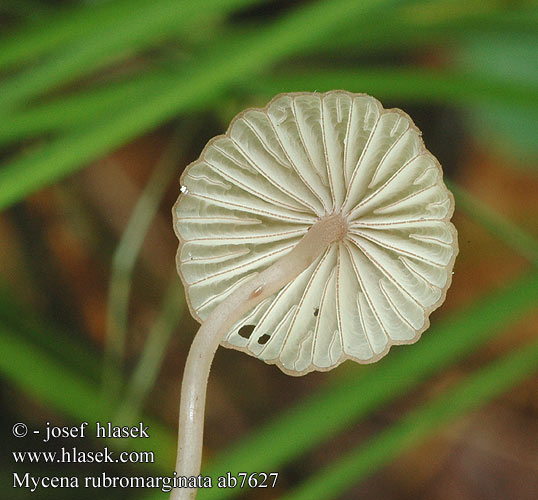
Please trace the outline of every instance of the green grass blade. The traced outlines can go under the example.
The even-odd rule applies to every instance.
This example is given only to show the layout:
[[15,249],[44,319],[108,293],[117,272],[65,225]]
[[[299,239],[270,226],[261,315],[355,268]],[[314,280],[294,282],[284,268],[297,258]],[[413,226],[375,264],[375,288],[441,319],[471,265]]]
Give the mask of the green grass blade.
[[71,369],[82,370],[90,380],[97,384],[100,379],[100,369],[101,357],[97,347],[88,341],[80,341],[79,338],[83,335],[73,335],[73,332],[56,327],[50,327],[48,323],[35,317],[27,310],[14,300],[13,291],[9,289],[5,283],[0,283],[0,323],[6,328],[15,328],[22,337],[49,356],[55,359],[60,363]]
[[[434,71],[415,68],[403,69],[365,69],[357,71],[343,69],[336,71],[327,70],[297,74],[295,70],[285,76],[270,76],[261,91],[268,95],[289,90],[289,85],[298,90],[308,89],[327,90],[335,88],[369,92],[381,98],[402,99],[424,102],[438,102],[446,104],[475,104],[497,102],[513,104],[520,107],[536,106],[536,89],[528,88],[512,82],[501,82],[479,76],[443,71]],[[424,43],[438,42],[438,37],[442,34],[460,39],[468,36],[470,29],[483,32],[511,29],[520,31],[536,24],[538,9],[526,8],[508,12],[493,3],[477,10],[476,5],[455,13],[449,9],[427,16],[423,11],[419,18],[406,8],[394,8],[384,19],[384,29],[380,30],[367,18],[358,19],[355,29],[324,41],[320,48],[324,50],[351,50],[356,53],[381,45],[385,42],[399,47],[412,35],[419,38]],[[79,127],[108,112],[111,106],[119,110],[120,105],[136,106],[140,98],[144,98],[147,91],[161,86],[171,79],[182,78],[178,71],[155,70],[128,80],[114,83],[25,109],[20,110],[0,125],[0,145],[42,133]],[[430,12],[434,3],[429,2]]]
[[119,111],[128,107],[137,107],[141,101],[159,92],[160,88],[165,88],[170,81],[179,77],[178,71],[156,69],[152,71],[134,75],[130,78],[98,86],[72,94],[64,95],[58,99],[25,108],[10,116],[8,121],[0,122],[0,147],[15,141],[44,134],[56,133],[61,131],[66,132],[83,127],[111,114],[111,110]]
[[23,104],[42,93],[47,92],[63,84],[70,82],[105,66],[118,59],[126,57],[155,44],[169,36],[184,33],[204,20],[250,2],[250,0],[207,0],[203,2],[193,2],[189,0],[137,0],[131,7],[130,2],[122,0],[121,15],[113,15],[117,7],[107,10],[105,20],[94,25],[82,36],[74,39],[38,64],[31,66],[7,79],[0,86],[0,111],[9,111]]
[[[2,347],[2,355],[0,359],[0,374],[25,394],[46,405],[77,423],[87,421],[93,427],[97,421],[103,422],[111,421],[114,409],[99,403],[99,385],[88,380],[87,376],[78,369],[73,369],[68,365],[59,361],[28,340],[13,326],[0,323],[0,343]],[[107,440],[108,445],[116,449],[154,450],[158,459],[154,464],[147,464],[147,467],[162,470],[166,468],[163,464],[171,464],[175,457],[176,437],[158,422],[146,416],[143,423],[150,426],[150,438],[142,440],[129,440],[128,444],[123,440],[113,439]],[[126,425],[136,423],[131,420],[125,420],[117,425]]]
[[356,70],[344,69],[332,69],[294,72],[278,75],[270,75],[247,83],[241,88],[270,96],[280,92],[299,91],[317,91],[322,92],[338,88],[342,88],[350,91],[369,93],[379,98],[404,100],[408,101],[459,105],[497,102],[525,108],[532,107],[538,110],[538,87],[517,82],[508,82],[488,77],[483,79],[479,76],[443,70],[430,70],[418,68],[363,68]]
[[339,30],[348,27],[363,14],[389,7],[397,0],[371,0],[360,2],[348,0],[340,0],[329,3],[318,2],[294,11],[270,26],[256,31],[249,37],[233,37],[186,65],[181,79],[171,82],[158,95],[150,95],[135,108],[130,108],[110,116],[86,129],[62,137],[41,149],[14,160],[0,171],[0,210],[21,199],[30,193],[59,179],[90,161],[183,111],[204,105],[217,97],[229,85],[248,78],[282,58],[301,51],[313,40],[327,38]]
[[106,400],[113,401],[118,401],[123,387],[123,368],[127,330],[129,302],[134,267],[147,233],[161,203],[166,190],[177,171],[177,159],[188,133],[183,129],[175,134],[164,151],[150,178],[135,205],[130,218],[112,258],[111,276],[109,282],[107,324],[106,329],[103,378],[103,395]]
[[[3,49],[0,55],[0,70],[8,69],[25,63],[79,37],[99,30],[112,25],[127,11],[135,11],[147,4],[147,0],[118,0],[91,4],[83,3],[75,7],[42,13],[36,21],[27,23],[4,36],[1,44]],[[13,3],[19,2],[19,0],[13,0]]]
[[470,375],[456,386],[416,410],[383,432],[313,476],[294,490],[280,498],[284,500],[328,500],[339,497],[349,488],[388,463],[400,453],[439,431],[440,428],[455,419],[483,405],[529,376],[538,371],[538,340],[511,353]]
[[[261,93],[271,97],[277,93],[287,91],[310,90],[323,91],[340,88],[352,91],[370,93],[382,99],[386,98],[425,103],[433,102],[450,105],[480,104],[496,102],[508,103],[513,106],[538,109],[538,90],[516,82],[495,81],[495,79],[444,71],[415,68],[371,69],[365,68],[360,70],[333,70],[294,72],[283,75],[268,75],[255,81],[239,86],[244,90]],[[182,78],[183,71],[157,70],[136,76],[129,80],[115,83],[23,110],[13,115],[10,120],[0,125],[0,145],[19,139],[46,132],[79,128],[109,113],[111,108],[119,111],[129,106],[136,107],[142,100],[158,94],[161,90],[165,90],[169,84]]]
[[47,354],[37,346],[27,341],[22,334],[3,322],[0,326],[0,335],[2,347],[2,355],[0,363],[2,375],[11,380],[28,394],[40,401],[44,401],[56,410],[68,415],[76,415],[84,420],[96,414],[95,406],[97,394],[95,388],[86,378],[76,374],[76,371]]
[[182,317],[186,310],[186,305],[183,287],[174,270],[173,277],[163,300],[161,309],[148,334],[142,354],[128,383],[122,403],[117,413],[120,419],[128,415],[138,415],[145,399],[156,381],[165,353],[166,348]]
[[444,44],[458,42],[475,33],[535,33],[538,20],[538,7],[529,5],[509,8],[495,1],[473,2],[458,2],[458,6],[452,2],[440,1],[420,2],[413,6],[394,9],[383,16],[383,27],[381,31],[377,23],[370,23],[356,30],[351,30],[329,40],[321,46],[315,46],[311,49],[327,54],[337,51],[345,51],[355,55],[362,53],[383,50],[398,52],[407,51],[411,48],[427,45],[438,47]]
[[496,237],[502,240],[510,247],[526,258],[536,267],[538,267],[538,241],[532,236],[498,212],[494,210],[464,189],[448,179],[445,179],[446,184],[453,193],[455,197],[457,209],[462,211],[479,224],[488,230]]

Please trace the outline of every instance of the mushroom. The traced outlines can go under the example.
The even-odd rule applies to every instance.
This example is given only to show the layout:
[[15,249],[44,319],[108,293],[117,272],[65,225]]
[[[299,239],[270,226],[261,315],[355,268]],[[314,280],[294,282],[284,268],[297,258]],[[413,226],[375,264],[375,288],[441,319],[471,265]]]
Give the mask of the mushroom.
[[[325,93],[290,93],[277,95],[264,109],[248,109],[234,118],[226,134],[212,138],[198,159],[183,172],[181,194],[173,209],[174,227],[180,242],[177,258],[178,271],[184,284],[191,314],[202,324],[189,352],[182,384],[176,471],[179,476],[198,476],[200,471],[204,410],[207,380],[212,359],[219,344],[246,352],[294,376],[331,369],[347,359],[369,364],[383,357],[394,344],[413,344],[429,326],[428,315],[444,301],[458,249],[456,230],[449,220],[454,210],[453,196],[443,184],[441,168],[436,158],[425,149],[420,133],[409,116],[399,109],[384,109],[374,97],[338,90]],[[195,498],[196,489],[174,489],[172,499]]]

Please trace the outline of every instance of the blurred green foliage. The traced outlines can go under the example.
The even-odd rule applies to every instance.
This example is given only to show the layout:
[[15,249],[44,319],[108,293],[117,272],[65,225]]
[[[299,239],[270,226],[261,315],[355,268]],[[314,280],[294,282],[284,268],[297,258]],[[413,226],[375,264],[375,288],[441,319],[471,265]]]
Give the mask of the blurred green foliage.
[[[298,90],[321,91],[337,88],[370,93],[381,99],[448,106],[462,110],[477,135],[528,166],[536,163],[538,122],[538,6],[533,2],[434,0],[346,0],[290,2],[271,13],[271,3],[258,0],[114,0],[57,5],[36,1],[6,3],[0,12],[8,18],[0,43],[0,146],[5,153],[0,175],[0,209],[6,209],[145,133],[182,116],[218,107],[230,109],[232,115],[248,103],[264,104],[276,92]],[[419,344],[396,351],[376,365],[335,382],[253,432],[241,442],[212,459],[204,473],[217,475],[227,470],[274,470],[299,457],[350,426],[491,339],[499,330],[527,314],[538,302],[537,240],[453,183],[458,208],[518,251],[529,263],[529,274],[442,320]],[[64,334],[60,325],[47,325],[14,302],[6,288],[0,297],[1,374],[15,387],[73,421],[110,419],[119,413],[136,415],[156,378],[168,340],[181,318],[181,291],[172,283],[134,375],[116,390],[126,387],[124,400],[102,399],[99,386],[100,355],[79,339]],[[506,390],[536,370],[537,343],[532,343],[478,371],[342,459],[316,478],[309,478],[285,499],[333,498],[437,427]],[[130,282],[141,241],[162,198],[167,174],[160,173],[154,184],[148,184],[121,248],[130,250],[129,264],[117,257],[110,284],[109,311],[123,325],[121,335],[125,335]],[[145,417],[153,429],[151,446],[162,457],[155,470],[166,474],[175,450],[173,430]],[[237,490],[201,490],[200,499],[228,498]],[[111,370],[121,380],[121,338],[118,365]]]

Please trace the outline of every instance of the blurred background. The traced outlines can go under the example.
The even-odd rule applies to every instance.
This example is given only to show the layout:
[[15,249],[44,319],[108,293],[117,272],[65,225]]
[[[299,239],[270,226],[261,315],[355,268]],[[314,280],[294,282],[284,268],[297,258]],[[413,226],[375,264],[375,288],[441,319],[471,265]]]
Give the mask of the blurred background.
[[[203,474],[217,476],[229,471],[280,473],[275,488],[201,490],[199,499],[323,499],[534,500],[538,494],[538,245],[537,241],[538,189],[538,4],[532,1],[456,0],[271,1],[267,0],[1,0],[0,5],[0,360],[3,448],[0,465],[8,473],[2,481],[2,498],[167,499],[158,489],[13,489],[13,472],[44,476],[170,476],[175,456],[178,396],[184,362],[197,325],[189,314],[174,263],[177,244],[171,225],[171,207],[179,193],[179,176],[212,136],[224,132],[233,116],[249,106],[263,106],[278,92],[342,89],[372,94],[387,107],[399,107],[409,113],[422,131],[426,145],[439,158],[456,199],[455,224],[459,233],[460,252],[446,303],[431,316],[431,328],[415,346],[396,347],[378,364],[361,366],[348,362],[329,373],[290,378],[275,368],[234,350],[218,349],[208,388]],[[110,421],[122,426],[142,421],[150,427],[150,440],[59,439],[47,445],[32,434],[16,440],[11,431],[14,422],[25,422],[30,429],[42,429],[46,422],[59,426]],[[12,450],[102,449],[104,445],[116,450],[152,450],[156,455],[154,464],[14,464]]]

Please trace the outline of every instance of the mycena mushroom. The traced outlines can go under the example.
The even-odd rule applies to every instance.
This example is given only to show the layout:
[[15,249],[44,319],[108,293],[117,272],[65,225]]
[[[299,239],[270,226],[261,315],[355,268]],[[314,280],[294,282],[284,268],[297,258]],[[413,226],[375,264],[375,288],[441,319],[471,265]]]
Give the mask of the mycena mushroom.
[[[429,314],[443,302],[451,280],[453,264],[458,251],[456,230],[450,221],[454,208],[453,197],[443,183],[441,167],[435,157],[425,149],[420,132],[407,114],[397,109],[384,109],[374,97],[342,91],[324,93],[294,93],[277,95],[264,109],[248,109],[233,120],[226,134],[210,140],[197,161],[188,166],[182,177],[182,193],[173,209],[174,227],[180,241],[177,262],[192,315],[202,323],[188,356],[182,384],[177,475],[198,476],[200,469],[206,384],[212,359],[219,344],[237,349],[277,366],[289,375],[301,375],[314,370],[329,370],[347,359],[370,364],[385,355],[392,345],[414,343],[429,326]],[[196,490],[175,489],[172,499],[195,498]]]

